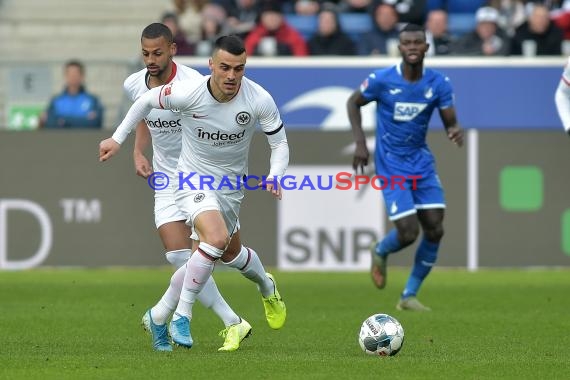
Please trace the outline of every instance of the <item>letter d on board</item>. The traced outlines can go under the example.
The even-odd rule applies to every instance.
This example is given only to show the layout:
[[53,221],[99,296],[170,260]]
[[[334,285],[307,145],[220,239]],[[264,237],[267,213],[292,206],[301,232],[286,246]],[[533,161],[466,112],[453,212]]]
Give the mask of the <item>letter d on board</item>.
[[[46,259],[50,252],[52,246],[53,234],[52,224],[48,214],[40,205],[31,201],[22,199],[0,199],[0,269],[17,270],[29,269],[39,265]],[[28,212],[36,218],[41,228],[41,239],[39,247],[35,253],[30,257],[24,260],[9,261],[7,249],[8,245],[7,238],[8,227],[7,223],[8,219],[7,215],[9,210],[16,210]]]

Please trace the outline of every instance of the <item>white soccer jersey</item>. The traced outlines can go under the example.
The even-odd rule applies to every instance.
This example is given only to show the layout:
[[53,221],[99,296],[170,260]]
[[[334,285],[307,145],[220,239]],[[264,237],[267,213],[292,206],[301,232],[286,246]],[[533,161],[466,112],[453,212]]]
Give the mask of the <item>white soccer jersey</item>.
[[558,114],[562,122],[564,128],[566,132],[570,134],[570,57],[564,69],[562,76],[555,94],[555,102]]
[[[269,93],[256,83],[244,77],[237,95],[227,103],[220,103],[210,94],[207,78],[198,85],[192,82],[174,82],[161,88],[158,102],[163,108],[177,110],[183,116],[182,121],[183,126],[182,149],[178,164],[177,171],[186,176],[192,173],[197,173],[190,179],[193,184],[199,183],[200,177],[214,176],[216,187],[225,176],[235,185],[236,179],[248,174],[248,156],[250,144],[256,127],[258,123],[264,133],[269,136],[282,132],[282,121],[277,106]],[[275,176],[282,176],[285,168],[272,165],[272,170],[277,170],[268,174]],[[286,142],[284,133],[282,139]]]
[[[152,138],[153,154],[153,170],[157,172],[162,172],[166,174],[171,178],[176,178],[175,172],[181,150],[182,132],[182,118],[180,114],[167,110],[153,109],[144,119],[149,129]],[[145,68],[129,76],[124,83],[124,90],[131,100],[134,101],[149,90],[147,83],[148,78],[147,73],[147,69]],[[196,83],[202,82],[204,77],[194,69],[186,66],[177,64],[173,61],[173,73],[167,82],[170,83],[174,81],[184,80]]]

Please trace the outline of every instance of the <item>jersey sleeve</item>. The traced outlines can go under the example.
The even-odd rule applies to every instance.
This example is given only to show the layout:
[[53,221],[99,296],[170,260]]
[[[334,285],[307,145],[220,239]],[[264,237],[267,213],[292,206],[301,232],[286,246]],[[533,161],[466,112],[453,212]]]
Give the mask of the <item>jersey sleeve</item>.
[[555,92],[555,103],[558,115],[566,132],[570,134],[570,57],[563,72],[557,88]]
[[168,84],[161,87],[160,93],[157,100],[158,104],[161,109],[166,109],[174,111],[187,111],[191,109],[193,105],[193,93],[198,84],[194,81],[190,80],[184,80],[182,81],[176,81]]
[[455,99],[452,86],[451,85],[450,80],[447,76],[443,76],[437,88],[438,94],[438,102],[437,107],[440,109],[444,109],[454,107]]
[[570,56],[565,66],[564,70],[562,74],[561,81],[563,81],[566,85],[570,87]]
[[159,108],[157,100],[162,90],[161,88],[157,87],[150,90],[138,98],[133,104],[111,137],[118,143],[121,144],[125,141],[129,134],[137,125],[142,119],[146,117],[153,108]]
[[132,74],[124,81],[123,86],[124,91],[125,95],[129,98],[129,100],[133,102],[136,100],[135,89],[136,74]]
[[379,76],[378,72],[373,72],[361,83],[360,87],[360,91],[362,95],[366,100],[371,101],[378,100],[382,85]]
[[277,133],[280,128],[282,128],[283,122],[282,122],[278,108],[272,97],[265,91],[262,96],[256,101],[256,112],[258,113],[258,117],[259,123],[261,128],[264,133],[269,135]]
[[266,136],[271,149],[270,168],[268,178],[274,178],[283,176],[288,166],[289,158],[289,149],[285,131],[278,108],[270,94],[266,90],[262,90],[254,95],[256,100],[256,109],[260,126]]

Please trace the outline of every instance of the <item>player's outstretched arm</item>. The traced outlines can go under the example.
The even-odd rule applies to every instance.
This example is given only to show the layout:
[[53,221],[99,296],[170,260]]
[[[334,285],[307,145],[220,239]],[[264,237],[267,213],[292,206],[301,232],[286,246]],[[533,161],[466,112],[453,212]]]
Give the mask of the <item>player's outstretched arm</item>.
[[449,107],[444,109],[440,109],[439,112],[447,133],[448,139],[459,147],[463,147],[463,142],[464,134],[462,129],[457,121],[455,109],[454,107]]
[[144,153],[150,144],[151,140],[151,136],[148,127],[144,121],[141,121],[137,127],[136,131],[134,148],[133,151],[133,157],[136,174],[146,179],[152,172],[152,167]]
[[355,143],[356,144],[352,167],[357,173],[359,167],[364,174],[364,166],[368,165],[369,157],[369,152],[366,143],[366,138],[362,126],[361,107],[369,103],[361,94],[360,90],[356,90],[347,100],[347,111]]
[[144,119],[153,108],[162,108],[159,101],[161,94],[162,87],[157,87],[148,91],[137,99],[130,108],[126,115],[113,134],[112,138],[119,144],[121,144],[125,141],[129,134],[138,124],[143,119]]

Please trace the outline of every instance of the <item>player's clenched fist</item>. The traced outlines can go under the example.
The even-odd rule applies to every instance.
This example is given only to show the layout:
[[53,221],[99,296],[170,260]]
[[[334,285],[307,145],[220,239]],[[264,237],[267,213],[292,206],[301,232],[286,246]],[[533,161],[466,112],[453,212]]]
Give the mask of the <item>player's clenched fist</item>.
[[116,141],[111,138],[108,138],[100,142],[99,147],[99,161],[102,162],[107,160],[117,153],[120,149],[120,145]]

